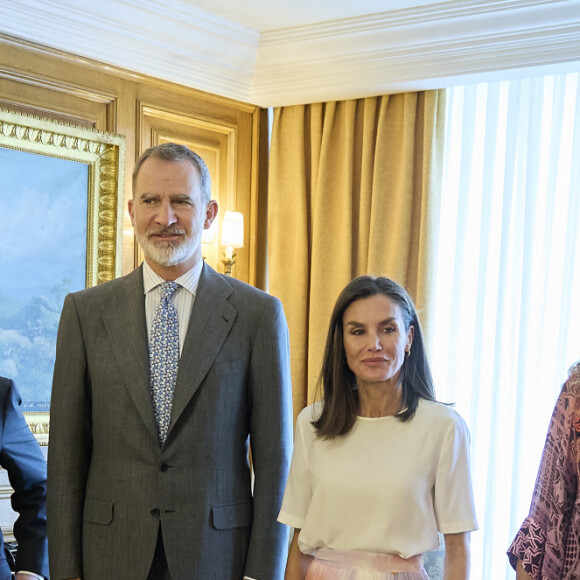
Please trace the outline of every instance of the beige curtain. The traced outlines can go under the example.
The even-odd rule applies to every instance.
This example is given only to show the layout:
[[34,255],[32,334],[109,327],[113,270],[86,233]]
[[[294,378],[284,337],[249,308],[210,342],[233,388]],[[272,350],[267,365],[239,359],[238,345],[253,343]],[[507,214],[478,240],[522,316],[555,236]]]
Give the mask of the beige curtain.
[[351,279],[362,274],[385,275],[403,284],[410,292],[419,308],[424,328],[428,333],[428,304],[430,284],[434,268],[432,236],[439,206],[445,91],[430,91],[275,109],[271,142],[268,205],[268,255],[269,291],[283,301],[290,332],[295,415],[314,398],[331,311],[338,294]]

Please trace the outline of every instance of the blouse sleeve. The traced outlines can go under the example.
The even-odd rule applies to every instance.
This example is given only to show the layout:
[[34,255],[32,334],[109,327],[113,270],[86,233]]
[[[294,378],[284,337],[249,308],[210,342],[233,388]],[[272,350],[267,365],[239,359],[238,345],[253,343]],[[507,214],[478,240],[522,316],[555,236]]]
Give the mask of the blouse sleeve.
[[457,413],[453,413],[454,419],[450,424],[445,435],[441,449],[436,476],[434,504],[439,529],[443,534],[458,533],[476,530],[478,526],[476,516],[473,495],[470,461],[470,438],[468,428],[464,421]]
[[307,407],[301,411],[297,419],[293,454],[287,483],[280,512],[278,516],[278,521],[292,527],[301,529],[306,516],[312,495],[309,462],[309,448],[313,439],[312,412],[311,408]]
[[577,489],[576,443],[575,422],[577,399],[569,390],[570,380],[562,390],[553,412],[535,485],[529,515],[524,521],[516,536],[507,552],[510,563],[515,568],[518,559],[522,561],[524,569],[535,579],[541,577],[546,570],[550,570],[550,577],[561,577],[564,549]]

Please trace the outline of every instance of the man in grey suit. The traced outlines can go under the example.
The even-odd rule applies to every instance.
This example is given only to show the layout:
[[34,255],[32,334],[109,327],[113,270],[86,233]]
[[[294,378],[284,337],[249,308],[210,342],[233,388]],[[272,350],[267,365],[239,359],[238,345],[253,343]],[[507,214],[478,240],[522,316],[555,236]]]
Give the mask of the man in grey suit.
[[[210,198],[210,176],[204,161],[184,146],[164,143],[146,151],[136,165],[129,211],[138,241],[145,254],[145,263],[130,275],[66,297],[59,328],[52,397],[48,473],[49,564],[52,580],[79,578],[86,580],[242,580],[277,580],[283,577],[288,537],[286,528],[276,522],[290,461],[292,438],[291,396],[287,326],[280,301],[252,287],[213,271],[201,258],[201,233],[215,218],[218,204]],[[164,309],[176,316],[179,336],[177,374],[169,400],[161,403],[150,378],[160,373],[152,370],[159,312]],[[167,281],[177,281],[177,289],[169,299],[161,293]],[[248,457],[249,443],[255,475],[252,487]],[[161,383],[170,384],[170,370],[161,372]]]

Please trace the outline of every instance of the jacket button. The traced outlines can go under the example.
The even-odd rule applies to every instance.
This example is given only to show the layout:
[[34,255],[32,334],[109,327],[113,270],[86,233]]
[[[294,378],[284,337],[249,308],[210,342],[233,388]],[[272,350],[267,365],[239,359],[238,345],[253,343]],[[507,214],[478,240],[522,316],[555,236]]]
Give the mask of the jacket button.
[[157,508],[155,508],[150,511],[151,515],[155,517],[159,517],[160,515],[160,510]]
[[163,463],[160,465],[160,469],[162,472],[166,472],[169,468],[169,466],[167,464]]

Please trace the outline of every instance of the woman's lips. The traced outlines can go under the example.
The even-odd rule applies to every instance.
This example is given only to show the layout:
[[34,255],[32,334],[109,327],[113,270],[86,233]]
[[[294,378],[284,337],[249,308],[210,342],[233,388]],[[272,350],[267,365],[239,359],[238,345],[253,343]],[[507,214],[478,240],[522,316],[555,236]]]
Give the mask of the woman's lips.
[[381,357],[374,357],[372,358],[366,358],[361,362],[368,364],[378,364],[383,363],[388,361],[385,358]]

